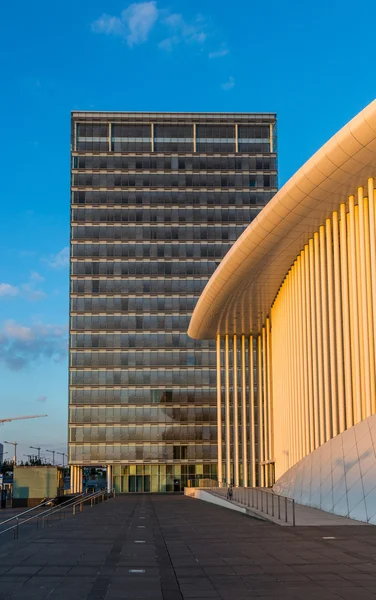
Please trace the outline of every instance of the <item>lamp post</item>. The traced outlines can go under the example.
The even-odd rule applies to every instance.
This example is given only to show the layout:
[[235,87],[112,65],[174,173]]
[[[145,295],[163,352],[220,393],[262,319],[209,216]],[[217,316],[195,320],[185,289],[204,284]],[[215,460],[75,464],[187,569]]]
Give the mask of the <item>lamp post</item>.
[[62,460],[63,465],[62,463],[63,469],[65,465],[64,461],[64,457],[67,457],[67,454],[60,452],[56,452],[56,454],[60,455],[63,457]]
[[38,452],[38,462],[40,459],[40,454],[41,448],[39,447],[28,446],[32,449],[36,449]]
[[5,444],[9,444],[14,446],[14,456],[13,461],[15,466],[17,463],[17,448],[18,442],[14,442],[4,441]]
[[48,452],[52,453],[53,457],[53,465],[55,465],[55,451],[51,450],[47,450],[46,448],[46,452]]

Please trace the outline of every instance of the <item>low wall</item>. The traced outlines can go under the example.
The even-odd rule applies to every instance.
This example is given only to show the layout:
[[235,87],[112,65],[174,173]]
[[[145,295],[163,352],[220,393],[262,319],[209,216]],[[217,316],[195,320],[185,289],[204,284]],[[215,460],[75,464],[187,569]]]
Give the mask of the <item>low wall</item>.
[[275,493],[293,498],[297,503],[341,516],[376,525],[376,415],[372,415],[349,429],[338,435],[312,452],[301,460],[278,479],[273,488]]
[[220,506],[234,510],[241,513],[245,514],[247,513],[246,508],[236,505],[232,503],[221,497],[215,495],[215,490],[213,490],[213,493],[206,491],[201,488],[184,488],[184,494],[187,496],[192,497]]

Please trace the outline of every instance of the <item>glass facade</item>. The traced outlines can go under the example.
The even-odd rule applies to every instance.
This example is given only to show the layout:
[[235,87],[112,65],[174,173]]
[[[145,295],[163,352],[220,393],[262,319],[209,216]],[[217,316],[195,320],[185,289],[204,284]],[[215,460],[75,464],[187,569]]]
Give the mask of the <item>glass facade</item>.
[[276,118],[274,114],[154,113],[89,113],[73,112],[72,117],[70,348],[69,437],[69,460],[72,465],[113,465],[114,482],[119,491],[179,491],[193,478],[217,478],[216,383],[216,342],[191,340],[186,333],[193,308],[209,278],[233,243],[277,190]]

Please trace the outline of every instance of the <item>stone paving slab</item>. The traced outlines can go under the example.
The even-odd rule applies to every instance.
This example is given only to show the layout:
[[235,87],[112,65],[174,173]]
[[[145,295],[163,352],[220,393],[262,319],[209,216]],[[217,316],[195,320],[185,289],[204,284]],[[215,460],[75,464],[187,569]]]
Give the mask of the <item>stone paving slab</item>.
[[367,600],[376,597],[376,527],[332,525],[286,528],[217,506],[182,496],[144,495],[125,495],[85,510],[70,519],[60,521],[42,531],[28,531],[16,541],[0,536],[0,600],[118,600],[170,600],[218,598],[224,600],[240,600],[247,598],[290,600]]

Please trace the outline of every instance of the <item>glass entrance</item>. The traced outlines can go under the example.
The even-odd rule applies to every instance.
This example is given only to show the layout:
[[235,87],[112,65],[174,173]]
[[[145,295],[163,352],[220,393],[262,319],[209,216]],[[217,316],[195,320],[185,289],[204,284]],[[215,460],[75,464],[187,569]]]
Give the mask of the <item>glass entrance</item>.
[[130,492],[137,493],[150,492],[150,475],[128,475],[128,491]]

